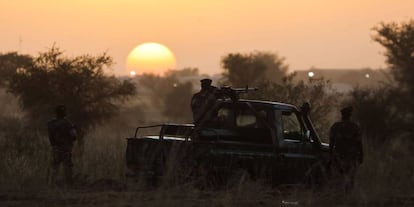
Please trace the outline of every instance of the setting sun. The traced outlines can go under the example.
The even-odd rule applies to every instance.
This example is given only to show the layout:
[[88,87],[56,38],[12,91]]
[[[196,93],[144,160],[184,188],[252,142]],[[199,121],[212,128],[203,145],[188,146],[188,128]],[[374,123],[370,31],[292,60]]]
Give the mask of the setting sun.
[[129,54],[127,58],[127,63],[126,65],[127,73],[131,76],[139,75],[145,73],[151,73],[161,75],[168,70],[176,68],[176,60],[174,54],[165,46],[161,44],[153,42],[144,43],[139,45],[132,50]]

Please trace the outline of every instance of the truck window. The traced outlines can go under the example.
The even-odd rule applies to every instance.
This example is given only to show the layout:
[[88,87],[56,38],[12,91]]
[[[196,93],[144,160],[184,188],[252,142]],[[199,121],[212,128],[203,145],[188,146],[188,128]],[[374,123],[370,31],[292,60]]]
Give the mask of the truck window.
[[255,109],[255,111],[247,105],[243,103],[230,103],[232,104],[225,103],[218,108],[213,114],[210,120],[206,123],[206,127],[217,129],[221,129],[216,132],[221,132],[224,134],[219,134],[219,139],[227,141],[234,141],[246,143],[250,143],[271,145],[272,143],[271,131],[263,125],[263,122],[267,121],[268,117],[267,111],[264,109]]
[[243,110],[237,115],[236,120],[236,126],[239,127],[254,127],[257,125],[257,121],[256,117],[253,113],[246,110]]
[[227,105],[223,105],[225,106],[222,106],[215,111],[213,113],[211,118],[206,122],[206,126],[210,127],[225,128],[230,128],[234,127],[234,110],[230,107]]
[[233,113],[234,113],[232,109],[228,108],[220,108],[217,113],[217,120],[220,126],[223,127],[232,127],[233,125]]
[[302,140],[302,128],[297,116],[296,115],[294,112],[290,111],[283,111],[282,114],[282,123],[283,135],[284,139],[298,140]]

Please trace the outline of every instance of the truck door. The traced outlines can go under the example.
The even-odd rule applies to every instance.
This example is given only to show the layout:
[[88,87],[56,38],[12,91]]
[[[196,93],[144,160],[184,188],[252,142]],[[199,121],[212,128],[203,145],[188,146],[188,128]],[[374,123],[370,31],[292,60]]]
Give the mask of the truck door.
[[279,157],[281,158],[283,175],[289,182],[302,181],[309,167],[315,162],[317,158],[314,151],[309,139],[306,135],[306,129],[301,118],[297,112],[293,110],[283,110],[276,112],[276,116],[279,120],[278,127],[280,131],[280,144]]

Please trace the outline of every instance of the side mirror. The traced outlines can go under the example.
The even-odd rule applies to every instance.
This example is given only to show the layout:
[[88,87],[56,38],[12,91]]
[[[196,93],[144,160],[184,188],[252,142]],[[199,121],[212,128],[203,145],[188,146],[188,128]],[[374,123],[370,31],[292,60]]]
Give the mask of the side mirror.
[[310,130],[306,130],[304,134],[304,135],[307,141],[308,139],[310,142],[310,134],[311,136]]

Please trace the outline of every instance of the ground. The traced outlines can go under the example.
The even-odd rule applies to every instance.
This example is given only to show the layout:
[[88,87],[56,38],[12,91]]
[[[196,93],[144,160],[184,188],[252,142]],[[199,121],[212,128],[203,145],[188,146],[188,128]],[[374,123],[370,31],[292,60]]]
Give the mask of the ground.
[[414,205],[414,196],[386,197],[372,201],[365,200],[354,192],[343,194],[332,189],[319,190],[305,189],[300,186],[283,186],[272,188],[256,181],[244,181],[233,186],[228,186],[217,189],[200,189],[191,184],[186,184],[152,187],[144,186],[135,182],[124,181],[102,180],[85,186],[73,186],[69,187],[61,186],[45,186],[37,188],[32,188],[0,192],[0,206],[4,207],[9,206],[77,206],[81,207],[86,206],[145,206],[216,206],[287,206],[410,206]]

